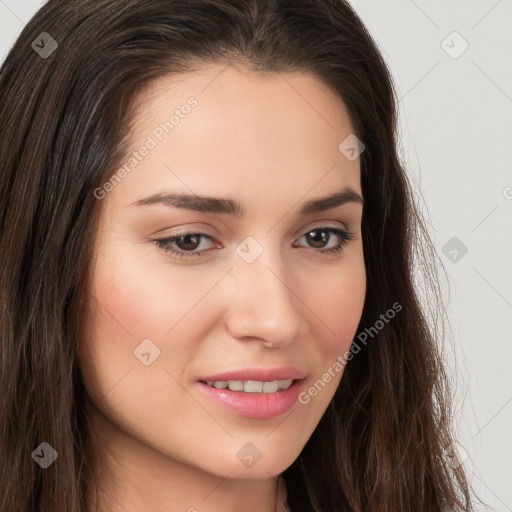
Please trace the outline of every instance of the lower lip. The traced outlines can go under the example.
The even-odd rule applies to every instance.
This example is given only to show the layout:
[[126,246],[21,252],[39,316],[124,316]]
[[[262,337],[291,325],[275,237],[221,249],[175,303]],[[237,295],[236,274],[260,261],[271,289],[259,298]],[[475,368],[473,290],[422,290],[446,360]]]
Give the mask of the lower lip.
[[304,380],[304,379],[294,381],[290,387],[284,390],[273,393],[249,393],[238,391],[232,391],[228,389],[218,389],[201,382],[198,383],[202,392],[211,399],[223,407],[236,414],[245,417],[255,419],[271,419],[279,416],[288,411],[297,402]]

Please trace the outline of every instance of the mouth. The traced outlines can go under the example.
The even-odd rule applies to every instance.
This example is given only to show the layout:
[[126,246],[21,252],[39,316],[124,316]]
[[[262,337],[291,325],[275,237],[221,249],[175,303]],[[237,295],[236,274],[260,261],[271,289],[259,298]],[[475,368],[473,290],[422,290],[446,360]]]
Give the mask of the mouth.
[[290,410],[296,403],[306,377],[305,373],[293,368],[282,368],[273,370],[263,369],[249,369],[204,377],[198,380],[197,384],[202,394],[215,404],[230,412],[243,417],[255,419],[271,419],[279,416]]

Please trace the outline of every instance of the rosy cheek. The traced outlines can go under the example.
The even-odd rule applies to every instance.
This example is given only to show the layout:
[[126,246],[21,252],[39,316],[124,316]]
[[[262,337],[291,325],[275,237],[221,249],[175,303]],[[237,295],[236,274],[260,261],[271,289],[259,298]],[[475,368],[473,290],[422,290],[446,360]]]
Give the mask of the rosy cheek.
[[[161,274],[140,268],[127,268],[115,275],[106,283],[98,283],[95,293],[104,308],[100,321],[109,326],[109,331],[124,344],[127,340],[135,345],[146,338],[157,340],[161,343],[169,339],[165,334],[190,310],[201,290],[197,291],[190,286],[186,286],[177,279],[173,279],[171,284]],[[180,325],[184,325],[194,317],[190,313]]]
[[113,279],[107,283],[103,283],[96,286],[94,290],[94,302],[100,309],[103,318],[107,321],[117,323],[120,328],[124,327],[129,332],[133,331],[130,327],[141,320],[140,313],[140,303],[137,307],[137,302],[133,296],[128,291],[128,289],[119,288]]
[[333,335],[330,330],[328,336],[324,337],[322,341],[322,350],[326,359],[330,361],[336,360],[338,356],[343,356],[345,352],[349,350],[357,328],[357,322],[349,320],[343,323],[339,322],[332,327],[332,330],[337,334]]
[[324,302],[329,305],[328,312],[325,323],[330,327],[326,330],[325,345],[325,350],[332,354],[340,355],[350,348],[351,343],[356,334],[358,325],[361,317],[364,304],[366,289],[366,281],[364,272],[360,270],[344,280],[342,284],[330,290],[329,299]]

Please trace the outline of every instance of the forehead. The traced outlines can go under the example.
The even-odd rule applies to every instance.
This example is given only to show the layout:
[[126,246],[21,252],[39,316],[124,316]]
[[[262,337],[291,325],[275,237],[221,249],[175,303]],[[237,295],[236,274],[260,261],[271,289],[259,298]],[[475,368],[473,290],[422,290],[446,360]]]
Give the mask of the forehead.
[[163,77],[149,84],[134,102],[128,154],[126,160],[151,140],[151,148],[116,189],[117,195],[124,194],[132,201],[149,193],[171,190],[199,194],[217,192],[222,196],[228,187],[234,196],[249,190],[253,197],[286,194],[298,199],[316,186],[318,192],[347,186],[360,192],[359,160],[349,161],[337,148],[354,130],[345,104],[337,94],[315,75],[303,72],[277,73],[262,73],[239,70],[231,67],[211,66],[191,72]]
[[[281,126],[288,125],[290,129],[288,135],[298,135],[310,128],[315,128],[322,132],[343,130],[353,133],[353,128],[346,105],[337,93],[320,78],[311,73],[299,71],[291,72],[265,73],[212,65],[200,68],[195,71],[165,76],[150,82],[135,100],[133,107],[136,131],[148,129],[147,123],[159,122],[165,114],[179,108],[192,96],[196,99],[200,107],[194,110],[195,118],[200,118],[204,124],[209,121],[208,127],[216,127],[220,129],[244,127],[244,132],[277,135],[271,128],[277,124]],[[298,125],[298,120],[305,124]],[[195,122],[195,129],[200,128]],[[265,117],[269,123],[264,123]]]

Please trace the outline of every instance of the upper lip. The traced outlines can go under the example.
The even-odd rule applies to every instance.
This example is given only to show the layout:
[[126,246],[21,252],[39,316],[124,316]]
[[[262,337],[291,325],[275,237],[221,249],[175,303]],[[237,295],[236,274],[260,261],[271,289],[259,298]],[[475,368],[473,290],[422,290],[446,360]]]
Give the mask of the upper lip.
[[199,380],[204,382],[227,381],[239,380],[243,381],[252,380],[256,381],[269,382],[277,380],[297,380],[305,378],[306,373],[294,367],[277,367],[275,368],[247,368],[209,375],[200,378]]

